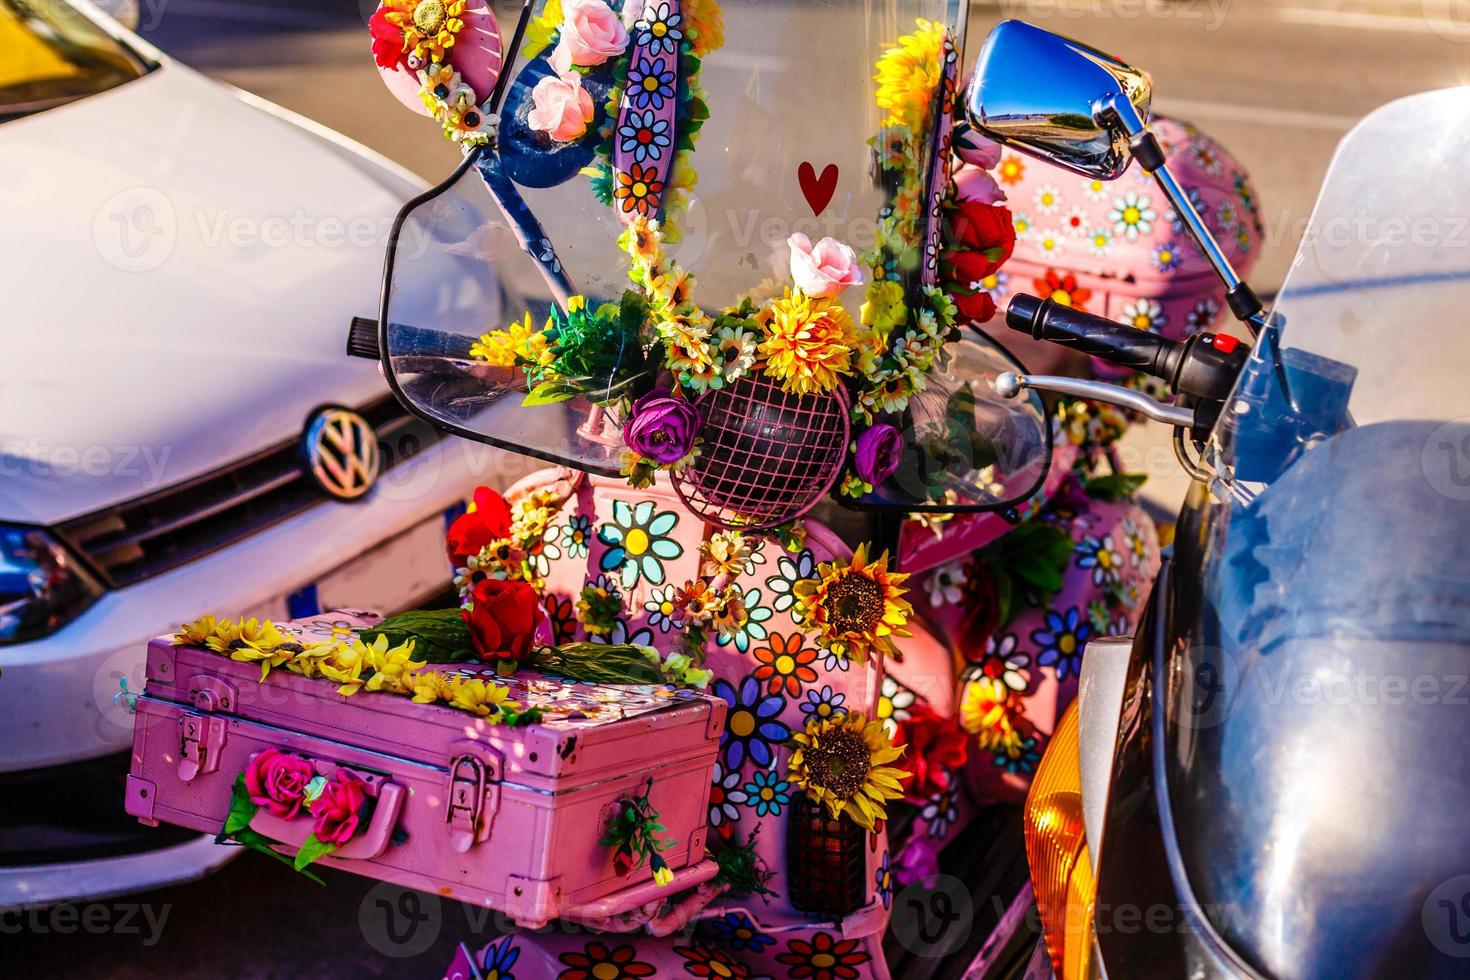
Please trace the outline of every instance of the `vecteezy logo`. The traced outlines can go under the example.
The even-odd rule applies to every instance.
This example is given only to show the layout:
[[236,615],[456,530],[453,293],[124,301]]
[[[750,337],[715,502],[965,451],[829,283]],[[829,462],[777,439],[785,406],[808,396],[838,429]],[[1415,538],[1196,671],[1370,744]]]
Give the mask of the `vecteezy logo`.
[[416,957],[428,951],[440,934],[443,917],[439,896],[415,891],[387,882],[380,882],[366,893],[359,907],[359,924],[363,935],[369,946],[384,956],[402,959]]
[[370,490],[379,474],[380,460],[377,436],[366,420],[352,411],[340,408],[326,408],[317,413],[308,426],[304,445],[306,460],[311,473],[323,489],[336,498],[346,500],[359,498]]
[[156,188],[138,187],[119,192],[104,202],[94,215],[92,231],[94,245],[107,263],[124,272],[146,272],[158,268],[170,257],[177,241],[177,219],[171,200]]

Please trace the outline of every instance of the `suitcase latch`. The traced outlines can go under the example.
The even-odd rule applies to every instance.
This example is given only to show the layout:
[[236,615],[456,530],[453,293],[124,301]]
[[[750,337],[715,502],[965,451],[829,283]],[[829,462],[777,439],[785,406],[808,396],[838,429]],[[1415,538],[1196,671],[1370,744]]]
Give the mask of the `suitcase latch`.
[[199,775],[216,771],[225,738],[225,723],[223,719],[193,714],[185,714],[180,717],[180,758],[178,766],[178,777],[185,782],[191,781]]
[[488,837],[498,804],[500,772],[497,759],[486,760],[476,753],[465,753],[452,758],[449,770],[449,789],[446,815],[451,845],[456,852],[466,853],[472,846]]

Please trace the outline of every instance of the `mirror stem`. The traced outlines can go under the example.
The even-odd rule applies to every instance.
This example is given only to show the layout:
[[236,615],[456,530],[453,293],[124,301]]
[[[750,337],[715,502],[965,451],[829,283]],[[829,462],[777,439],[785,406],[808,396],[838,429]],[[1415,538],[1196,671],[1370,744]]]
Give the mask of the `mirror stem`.
[[1247,283],[1238,276],[1221,248],[1169,168],[1157,140],[1149,130],[1128,97],[1114,96],[1094,106],[1094,117],[1101,125],[1120,128],[1128,134],[1130,151],[1143,169],[1150,174],[1175,211],[1181,218],[1226,288],[1227,302],[1236,318],[1247,324],[1253,337],[1258,335],[1265,322],[1262,303]]

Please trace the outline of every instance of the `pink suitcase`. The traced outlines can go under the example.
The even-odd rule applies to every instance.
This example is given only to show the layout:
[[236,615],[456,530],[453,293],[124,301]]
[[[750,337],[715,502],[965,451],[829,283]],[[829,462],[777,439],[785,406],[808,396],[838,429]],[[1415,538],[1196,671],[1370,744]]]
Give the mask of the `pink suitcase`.
[[[362,692],[343,698],[333,683],[276,670],[261,684],[258,664],[239,663],[201,648],[176,646],[165,636],[148,645],[146,691],[136,698],[136,728],[126,810],[147,824],[170,823],[204,832],[219,831],[229,810],[233,784],[256,753],[273,747],[309,758],[319,776],[343,766],[363,779],[376,802],[368,826],[322,864],[495,909],[534,929],[560,916],[583,920],[619,915],[711,879],[718,869],[705,855],[705,815],[726,704],[719,698],[663,687],[606,686],[566,682],[524,671],[507,680],[513,700],[544,712],[540,723],[510,728],[446,706],[418,704],[402,696]],[[662,854],[676,877],[665,889],[654,884],[647,866],[619,873],[610,847],[599,844],[602,829],[620,806],[644,791],[652,777],[651,801],[677,844]],[[294,854],[313,827],[309,815],[286,820],[261,809],[249,825]],[[333,627],[372,625],[365,613],[334,613],[285,625],[298,635],[329,634]],[[447,665],[441,669],[481,672],[481,668]]]

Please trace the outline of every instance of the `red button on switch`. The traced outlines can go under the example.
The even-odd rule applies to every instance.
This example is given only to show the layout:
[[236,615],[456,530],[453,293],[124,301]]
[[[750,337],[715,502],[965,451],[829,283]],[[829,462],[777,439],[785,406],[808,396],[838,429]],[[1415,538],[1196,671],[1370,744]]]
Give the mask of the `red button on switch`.
[[1239,339],[1231,335],[1220,334],[1214,336],[1214,345],[1220,353],[1229,354],[1235,351],[1239,344]]

